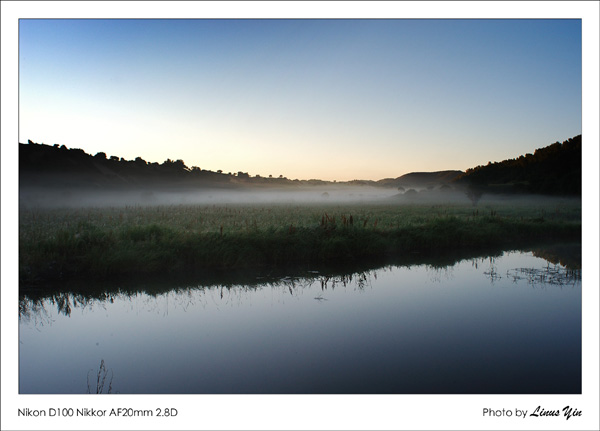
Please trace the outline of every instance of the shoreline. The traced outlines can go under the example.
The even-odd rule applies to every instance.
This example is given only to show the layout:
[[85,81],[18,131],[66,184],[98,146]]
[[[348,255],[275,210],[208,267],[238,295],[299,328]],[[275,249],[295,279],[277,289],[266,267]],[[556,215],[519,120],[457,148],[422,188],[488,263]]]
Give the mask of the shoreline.
[[324,220],[317,226],[307,227],[289,225],[233,231],[194,233],[161,224],[126,225],[117,230],[110,228],[103,229],[93,224],[79,226],[77,230],[60,229],[41,241],[21,241],[20,250],[19,285],[21,289],[74,281],[92,280],[102,282],[131,278],[147,278],[212,272],[279,269],[290,267],[314,267],[332,265],[360,266],[361,262],[410,262],[415,260],[445,259],[492,250],[517,249],[542,243],[581,242],[581,223],[540,218],[486,216],[475,217],[444,216],[394,227],[354,222],[350,225],[349,218]]

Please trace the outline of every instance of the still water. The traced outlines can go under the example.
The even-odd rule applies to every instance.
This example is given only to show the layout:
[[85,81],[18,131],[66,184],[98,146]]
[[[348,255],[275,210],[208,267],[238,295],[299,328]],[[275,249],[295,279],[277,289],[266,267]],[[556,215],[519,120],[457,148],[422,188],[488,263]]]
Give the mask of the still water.
[[72,294],[35,300],[21,299],[19,369],[20,393],[123,393],[209,394],[226,393],[340,394],[395,393],[401,394],[488,393],[581,393],[581,273],[551,263],[528,252],[506,252],[499,256],[465,260],[444,268],[422,265],[389,267],[341,276],[307,272],[306,277],[281,279],[244,285],[179,287],[159,293],[109,293],[102,297],[86,298]]

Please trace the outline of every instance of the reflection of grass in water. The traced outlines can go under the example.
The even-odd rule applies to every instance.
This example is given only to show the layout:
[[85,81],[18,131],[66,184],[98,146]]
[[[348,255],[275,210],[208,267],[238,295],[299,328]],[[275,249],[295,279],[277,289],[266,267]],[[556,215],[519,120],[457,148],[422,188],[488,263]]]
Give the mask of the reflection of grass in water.
[[[235,284],[231,283],[225,284],[208,281],[198,285],[197,279],[193,284],[182,287],[170,283],[152,287],[144,284],[134,285],[127,289],[104,285],[104,291],[87,291],[84,286],[83,291],[45,293],[39,290],[22,295],[19,301],[19,318],[25,321],[33,321],[36,326],[44,318],[48,321],[53,319],[50,307],[55,307],[58,313],[68,317],[77,308],[87,308],[90,312],[96,305],[106,309],[106,304],[118,301],[133,301],[141,306],[147,311],[168,314],[169,307],[179,307],[185,311],[191,306],[199,304],[204,306],[217,298],[227,304],[236,299],[243,304],[243,294],[266,288],[288,292],[293,297],[297,297],[300,292],[314,285],[323,292],[340,286],[344,288],[352,286],[359,291],[371,286],[371,278],[378,279],[376,270],[367,270],[348,274],[329,274],[312,271],[297,275],[281,277],[263,276],[245,280],[236,280]],[[377,270],[386,272],[390,267],[382,267]],[[106,291],[107,287],[114,291]]]
[[[327,299],[323,295],[337,287],[346,288],[350,286],[355,290],[361,291],[371,287],[372,279],[377,280],[379,271],[384,273],[396,268],[424,265],[433,282],[440,282],[452,278],[453,268],[459,261],[454,262],[436,265],[429,264],[387,265],[372,269],[345,273],[325,271],[304,270],[294,275],[247,274],[247,278],[235,278],[230,283],[221,278],[195,280],[183,285],[171,281],[152,284],[140,282],[124,289],[124,285],[102,284],[102,290],[89,290],[87,284],[80,290],[65,292],[45,292],[41,290],[32,291],[22,295],[19,302],[19,318],[28,321],[33,321],[35,326],[50,324],[53,318],[47,307],[52,306],[56,307],[58,313],[69,316],[75,308],[87,308],[91,310],[96,306],[104,307],[108,303],[119,301],[134,301],[144,306],[144,310],[168,314],[169,307],[181,308],[185,311],[191,306],[199,304],[204,307],[212,301],[222,301],[229,305],[233,299],[243,303],[243,294],[266,288],[288,292],[293,297],[299,297],[299,293],[314,286],[321,291],[314,299],[318,300]],[[499,273],[495,265],[495,256],[490,255],[485,257],[467,258],[463,262],[470,262],[476,270],[487,261],[490,265],[489,269],[482,272],[493,284],[498,280],[506,278],[515,282],[526,279],[530,284],[567,285],[574,285],[581,280],[581,271],[550,264],[542,268],[518,268]]]
[[112,369],[107,371],[104,360],[102,358],[96,378],[96,383],[95,392],[93,391],[90,383],[90,374],[94,370],[89,370],[87,378],[87,393],[89,394],[93,393],[97,394],[101,394],[104,392],[104,388],[108,374],[110,373],[110,379],[108,388],[106,393],[111,395],[112,391],[112,386],[113,374]]
[[570,269],[557,265],[552,265],[548,264],[545,268],[516,268],[508,271],[507,276],[515,282],[519,280],[525,280],[532,285],[544,285],[573,286],[581,281],[581,270],[577,269]]
[[414,205],[287,206],[283,205],[254,206],[250,205],[137,207],[94,209],[20,210],[20,278],[23,284],[80,277],[100,279],[129,274],[179,273],[199,268],[224,269],[269,266],[275,267],[297,263],[308,264],[333,261],[357,262],[367,258],[418,253],[431,255],[492,246],[511,246],[518,242],[556,239],[575,240],[581,236],[581,209],[577,204],[529,205],[500,204],[473,209],[470,205]]

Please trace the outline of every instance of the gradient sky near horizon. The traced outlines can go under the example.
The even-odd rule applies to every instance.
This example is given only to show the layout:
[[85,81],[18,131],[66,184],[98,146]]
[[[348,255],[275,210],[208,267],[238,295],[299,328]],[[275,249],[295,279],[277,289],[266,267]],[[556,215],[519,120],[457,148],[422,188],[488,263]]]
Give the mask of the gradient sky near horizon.
[[581,20],[365,20],[20,20],[19,27],[19,140],[84,149],[90,155],[101,151],[130,160],[140,157],[152,163],[182,158],[188,167],[304,179],[345,180],[395,178],[408,172],[462,169],[514,157],[582,133]]

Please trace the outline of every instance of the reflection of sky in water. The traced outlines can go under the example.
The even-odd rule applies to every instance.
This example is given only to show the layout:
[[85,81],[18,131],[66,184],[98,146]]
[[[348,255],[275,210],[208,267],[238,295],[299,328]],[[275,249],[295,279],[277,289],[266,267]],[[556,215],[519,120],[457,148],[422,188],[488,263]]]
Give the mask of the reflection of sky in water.
[[370,392],[425,393],[580,392],[581,330],[581,281],[562,277],[567,285],[545,284],[514,270],[533,267],[543,273],[555,266],[530,254],[506,253],[501,258],[469,260],[444,269],[421,265],[408,268],[385,268],[341,279],[289,279],[252,288],[241,286],[180,289],[154,296],[144,293],[116,295],[112,301],[91,300],[86,304],[72,307],[69,317],[58,312],[56,304],[45,302],[42,309],[22,315],[20,327],[20,389],[22,393],[85,393],[89,369],[94,377],[102,358],[114,375],[113,390],[123,393],[257,393],[262,392],[297,393]]

